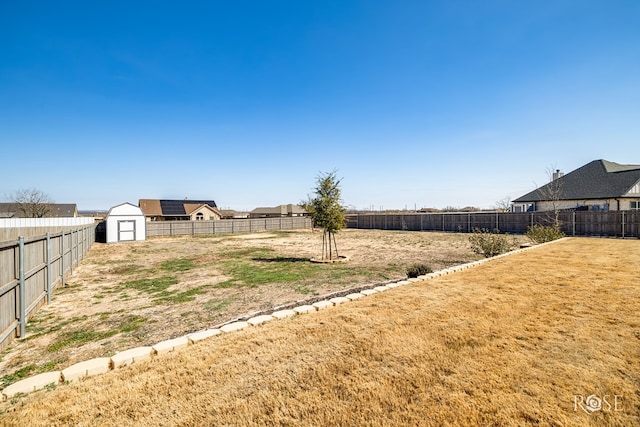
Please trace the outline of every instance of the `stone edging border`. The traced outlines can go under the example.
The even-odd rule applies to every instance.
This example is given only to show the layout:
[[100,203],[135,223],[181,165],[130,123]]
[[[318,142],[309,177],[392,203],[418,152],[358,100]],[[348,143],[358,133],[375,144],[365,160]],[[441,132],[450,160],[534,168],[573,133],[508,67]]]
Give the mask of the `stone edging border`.
[[160,342],[152,346],[139,347],[119,352],[110,357],[101,357],[77,363],[62,370],[43,373],[15,382],[2,390],[1,400],[6,401],[20,394],[25,394],[61,384],[123,368],[134,363],[146,360],[196,344],[211,337],[263,324],[270,321],[318,311],[394,288],[446,275],[480,265],[496,259],[530,250],[568,239],[564,238],[515,250],[489,258],[455,266],[413,278],[361,286],[283,305],[267,310],[254,312],[201,331],[191,333],[184,336]]

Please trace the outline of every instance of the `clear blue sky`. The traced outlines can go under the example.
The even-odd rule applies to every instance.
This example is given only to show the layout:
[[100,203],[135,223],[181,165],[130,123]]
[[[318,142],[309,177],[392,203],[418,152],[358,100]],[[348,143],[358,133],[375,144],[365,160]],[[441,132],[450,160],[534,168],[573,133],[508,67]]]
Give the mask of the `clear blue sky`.
[[627,164],[640,164],[640,1],[539,0],[523,1],[390,0],[336,1],[58,1],[0,1],[0,198],[22,188],[38,188],[60,203],[77,203],[80,209],[102,209],[143,198],[214,199],[221,208],[243,209],[297,202],[307,198],[319,173],[335,170],[342,179],[343,203],[354,208],[397,209],[420,207],[473,206],[488,208],[505,197],[515,198],[548,181],[546,170],[553,165],[568,173],[595,158]]

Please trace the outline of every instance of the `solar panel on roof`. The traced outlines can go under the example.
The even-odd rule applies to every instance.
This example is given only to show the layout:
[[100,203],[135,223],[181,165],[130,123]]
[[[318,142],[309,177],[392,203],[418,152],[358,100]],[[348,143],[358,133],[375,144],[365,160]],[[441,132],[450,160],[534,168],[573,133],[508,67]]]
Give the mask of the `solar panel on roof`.
[[199,205],[206,204],[215,209],[217,206],[214,201],[196,200],[187,199],[185,200],[160,200],[161,208],[163,215],[170,215],[174,216],[181,215],[186,215],[186,212],[184,206],[185,203],[192,204],[197,204]]

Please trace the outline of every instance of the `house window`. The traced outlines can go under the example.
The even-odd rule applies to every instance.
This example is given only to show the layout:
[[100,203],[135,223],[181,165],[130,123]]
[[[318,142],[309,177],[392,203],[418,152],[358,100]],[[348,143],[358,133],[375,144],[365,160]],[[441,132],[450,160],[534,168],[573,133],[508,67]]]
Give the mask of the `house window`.
[[630,209],[634,211],[640,211],[640,201],[631,201],[630,204]]
[[196,214],[196,220],[204,220],[204,214],[201,212],[200,212]]

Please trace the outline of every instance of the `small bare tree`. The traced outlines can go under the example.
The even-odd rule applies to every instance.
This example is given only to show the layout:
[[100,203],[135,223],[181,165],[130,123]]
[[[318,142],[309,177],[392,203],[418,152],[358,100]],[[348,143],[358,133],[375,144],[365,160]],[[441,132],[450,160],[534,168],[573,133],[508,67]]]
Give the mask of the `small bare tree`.
[[508,195],[507,197],[495,202],[495,207],[496,211],[501,212],[510,212],[511,210],[511,199]]
[[18,211],[22,217],[33,218],[40,218],[48,216],[52,211],[52,207],[53,201],[49,195],[35,188],[31,188],[27,189],[21,189],[17,190],[8,197],[8,200],[16,205]]

